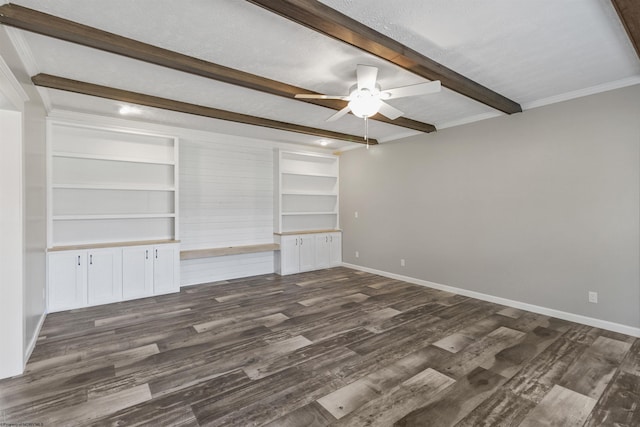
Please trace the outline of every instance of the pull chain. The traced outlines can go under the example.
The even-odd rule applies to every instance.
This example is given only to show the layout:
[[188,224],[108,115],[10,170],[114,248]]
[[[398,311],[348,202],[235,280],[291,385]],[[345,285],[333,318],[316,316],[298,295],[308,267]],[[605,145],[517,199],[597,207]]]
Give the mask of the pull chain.
[[365,115],[364,117],[365,125],[365,133],[364,137],[365,137],[367,151],[369,149],[368,130],[368,116]]

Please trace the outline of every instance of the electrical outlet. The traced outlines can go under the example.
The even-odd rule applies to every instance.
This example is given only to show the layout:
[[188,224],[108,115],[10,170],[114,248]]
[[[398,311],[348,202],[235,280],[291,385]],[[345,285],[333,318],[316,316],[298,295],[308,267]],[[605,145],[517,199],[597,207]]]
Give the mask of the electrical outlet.
[[355,251],[355,257],[358,258],[359,258],[359,251]]
[[598,294],[597,292],[589,291],[588,294],[588,301],[591,303],[598,303]]
[[405,259],[401,259],[400,262],[400,264],[403,268],[405,265]]
[[355,211],[354,216],[356,219],[359,217],[358,211]]

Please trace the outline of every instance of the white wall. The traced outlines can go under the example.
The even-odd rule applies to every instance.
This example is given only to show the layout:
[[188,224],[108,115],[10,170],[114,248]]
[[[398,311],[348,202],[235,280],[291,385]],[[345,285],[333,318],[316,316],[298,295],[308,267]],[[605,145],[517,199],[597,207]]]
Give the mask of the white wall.
[[18,111],[0,110],[0,233],[1,237],[0,242],[0,340],[2,347],[0,354],[0,378],[21,374],[23,367],[23,256],[22,252],[23,242],[22,227],[23,221],[22,208],[22,114]]
[[22,372],[23,367],[35,344],[36,338],[45,315],[46,235],[45,154],[45,110],[36,89],[12,45],[4,28],[0,28],[0,105],[2,117],[0,127],[0,212],[1,221],[0,232],[0,336],[2,347],[0,358],[0,378]]
[[[378,270],[633,327],[640,328],[640,85],[476,123],[409,138],[403,141],[345,153],[341,158],[341,224],[344,231],[343,258],[345,262]],[[599,304],[587,303],[587,291],[599,292]],[[400,258],[406,259],[406,267],[400,267]]]
[[[184,139],[180,140],[180,237],[182,250],[247,245],[273,242],[273,145],[266,143],[259,145],[242,144],[227,140],[222,136],[212,136],[206,140]],[[188,285],[268,273],[273,272],[274,264],[273,251],[264,253],[240,255],[181,261],[181,284]]]
[[23,168],[24,190],[24,263],[25,267],[24,278],[24,344],[26,357],[33,350],[39,329],[44,319],[46,308],[45,290],[46,286],[46,247],[47,241],[46,200],[46,129],[45,118],[46,112],[40,102],[36,101],[25,102],[23,118]]

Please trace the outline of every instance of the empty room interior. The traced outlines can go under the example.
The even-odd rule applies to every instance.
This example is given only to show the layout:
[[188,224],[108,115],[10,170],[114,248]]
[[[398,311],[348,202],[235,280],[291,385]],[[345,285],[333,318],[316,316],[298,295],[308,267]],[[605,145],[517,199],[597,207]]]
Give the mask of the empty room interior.
[[510,1],[414,0],[195,0],[190,2],[129,0],[0,0],[0,425],[83,426],[640,426],[640,2],[633,0]]

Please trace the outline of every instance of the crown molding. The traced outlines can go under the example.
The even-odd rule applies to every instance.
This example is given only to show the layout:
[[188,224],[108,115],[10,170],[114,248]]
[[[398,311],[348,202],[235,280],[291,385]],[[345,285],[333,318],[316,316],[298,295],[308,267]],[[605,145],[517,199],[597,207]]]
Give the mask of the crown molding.
[[522,104],[523,110],[528,110],[565,101],[596,94],[635,85],[640,84],[640,75],[631,77],[590,87],[568,92],[561,94]]
[[495,111],[483,113],[463,118],[442,123],[437,125],[437,128],[440,130],[472,123],[480,121],[497,117],[504,116],[505,114]]

